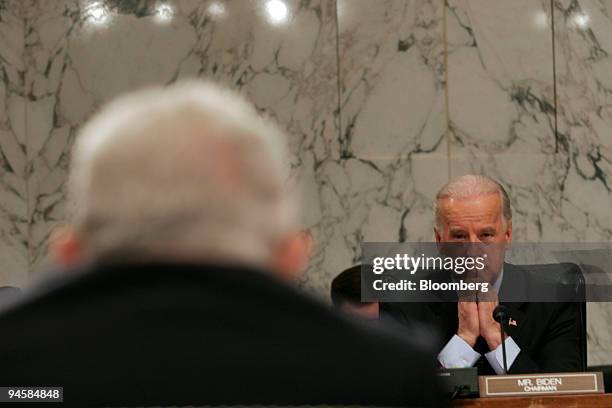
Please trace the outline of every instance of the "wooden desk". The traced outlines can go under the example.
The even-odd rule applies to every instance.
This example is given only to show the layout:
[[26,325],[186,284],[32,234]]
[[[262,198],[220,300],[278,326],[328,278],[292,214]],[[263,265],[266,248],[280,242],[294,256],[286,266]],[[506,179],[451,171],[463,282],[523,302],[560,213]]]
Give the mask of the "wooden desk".
[[559,407],[586,408],[607,408],[612,407],[612,394],[592,394],[588,395],[541,396],[523,397],[488,398],[460,399],[456,400],[452,405],[453,407],[472,408],[517,408],[521,407],[536,408],[555,408]]

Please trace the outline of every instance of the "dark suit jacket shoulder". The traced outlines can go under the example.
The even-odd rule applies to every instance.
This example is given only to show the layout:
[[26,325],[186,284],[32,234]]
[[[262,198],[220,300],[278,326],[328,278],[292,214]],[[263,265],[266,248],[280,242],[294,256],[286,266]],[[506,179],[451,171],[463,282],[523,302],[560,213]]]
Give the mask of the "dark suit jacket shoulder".
[[337,314],[333,310],[273,278],[264,272],[241,267],[162,264],[143,265],[100,265],[70,274],[28,294],[0,314],[0,327],[3,337],[0,348],[0,384],[39,385],[62,385],[66,402],[78,405],[109,405],[322,404],[431,405],[435,399],[432,350],[415,336],[405,336],[382,329],[377,330]]

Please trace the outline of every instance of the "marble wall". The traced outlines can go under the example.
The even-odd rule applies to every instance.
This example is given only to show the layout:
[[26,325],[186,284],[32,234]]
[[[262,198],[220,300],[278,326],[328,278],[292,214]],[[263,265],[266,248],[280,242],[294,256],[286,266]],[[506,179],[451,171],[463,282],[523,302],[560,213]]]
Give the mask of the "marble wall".
[[[252,0],[0,0],[0,283],[21,285],[44,264],[50,230],[63,219],[64,188],[71,146],[80,126],[104,103],[119,94],[151,84],[168,84],[180,79],[198,77],[214,79],[240,91],[288,130],[294,177],[304,189],[304,221],[317,242],[311,266],[300,282],[304,288],[325,297],[334,274],[359,261],[361,241],[431,241],[432,203],[436,190],[452,177],[470,172],[486,173],[507,185],[515,211],[515,239],[523,242],[608,241],[612,238],[611,196],[612,182],[612,0]],[[612,334],[607,328],[612,312],[608,304],[590,304],[589,309],[589,364],[612,363]]]
[[0,5],[0,177],[0,266],[0,281],[4,284],[21,284],[26,280],[29,267],[28,261],[30,256],[29,237],[28,166],[26,124],[26,101],[24,76],[26,68],[23,58],[25,37],[25,26],[20,5],[17,1],[2,1]]

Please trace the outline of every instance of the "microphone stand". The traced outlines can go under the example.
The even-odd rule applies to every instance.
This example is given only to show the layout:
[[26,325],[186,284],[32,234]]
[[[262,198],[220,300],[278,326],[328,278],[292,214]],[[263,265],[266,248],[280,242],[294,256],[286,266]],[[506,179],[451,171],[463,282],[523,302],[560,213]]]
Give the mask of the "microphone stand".
[[505,332],[503,326],[503,319],[500,323],[501,340],[502,348],[503,364],[504,374],[508,374],[507,363],[506,351],[505,338]]
[[503,305],[498,305],[493,312],[493,319],[500,324],[500,330],[502,346],[502,350],[503,364],[504,374],[507,374],[508,371],[507,366],[507,362],[505,340],[505,335],[504,324],[509,318],[509,311],[507,307]]

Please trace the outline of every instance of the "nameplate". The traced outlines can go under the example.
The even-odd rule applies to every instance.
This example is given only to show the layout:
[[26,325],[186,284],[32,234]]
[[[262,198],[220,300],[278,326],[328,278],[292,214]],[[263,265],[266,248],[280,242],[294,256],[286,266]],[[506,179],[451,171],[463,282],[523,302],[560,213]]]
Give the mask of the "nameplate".
[[515,375],[479,376],[479,388],[481,397],[493,397],[539,395],[587,394],[598,393],[604,393],[603,377],[601,372],[583,372],[579,373],[560,373],[529,375]]

